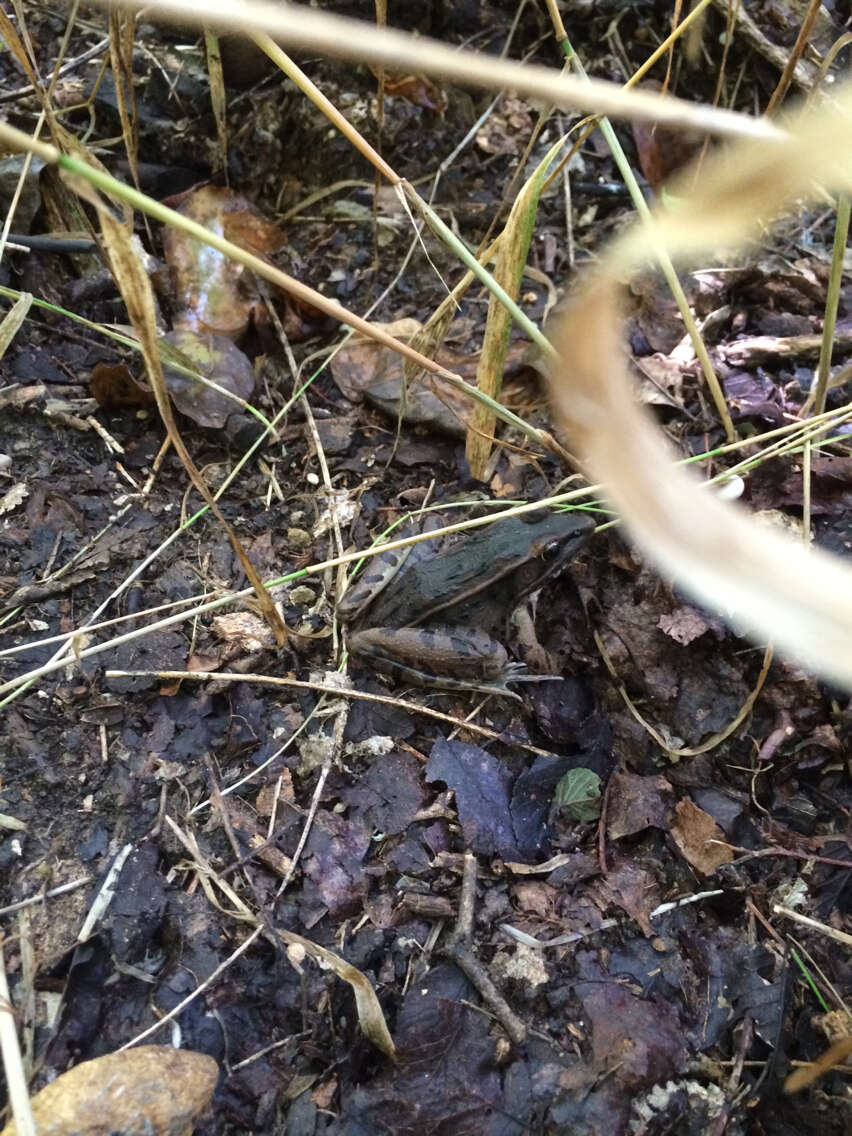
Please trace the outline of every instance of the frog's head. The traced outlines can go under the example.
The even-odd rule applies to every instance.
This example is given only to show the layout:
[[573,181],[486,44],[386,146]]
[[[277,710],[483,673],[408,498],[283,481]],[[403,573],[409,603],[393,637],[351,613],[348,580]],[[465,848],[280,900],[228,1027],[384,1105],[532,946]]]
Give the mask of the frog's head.
[[516,579],[516,592],[519,597],[537,589],[549,578],[559,575],[566,565],[586,544],[595,528],[595,521],[590,514],[576,510],[556,512],[542,510],[520,515],[513,519],[515,523],[511,537],[526,549],[526,554],[515,569]]

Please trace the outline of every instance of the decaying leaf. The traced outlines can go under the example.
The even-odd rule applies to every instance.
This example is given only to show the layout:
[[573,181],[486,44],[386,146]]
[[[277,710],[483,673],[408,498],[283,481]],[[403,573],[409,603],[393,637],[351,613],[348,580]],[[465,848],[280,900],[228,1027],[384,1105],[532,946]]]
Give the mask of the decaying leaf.
[[[182,311],[181,320],[184,326],[237,340],[248,328],[252,308],[257,301],[254,289],[248,285],[246,267],[177,228],[168,227],[164,235],[164,255],[174,275],[175,292]],[[285,235],[245,198],[225,188],[206,186],[193,192],[178,206],[177,212],[261,257],[282,249]]]
[[90,391],[101,407],[108,409],[123,409],[152,406],[156,403],[153,393],[135,380],[125,363],[114,364],[98,363],[92,369],[92,376],[90,384]]
[[257,601],[281,646],[287,639],[285,626],[258,574],[232,528],[226,520],[194,463],[177,428],[167,393],[157,341],[153,296],[150,283],[130,240],[130,226],[116,220],[101,198],[80,180],[77,189],[97,208],[101,223],[104,242],[110,257],[111,267],[139,339],[148,374],[156,399],[161,418],[171,441],[193,483],[227,532],[242,567],[257,596]]
[[[442,87],[423,74],[386,71],[384,75],[384,91],[386,95],[403,98],[414,105],[433,111],[443,117],[448,105],[447,96]],[[379,68],[371,66],[370,70],[378,77],[380,73]]]
[[293,932],[277,929],[277,933],[286,944],[301,947],[308,955],[329,968],[333,973],[351,986],[355,997],[359,1023],[364,1034],[372,1044],[392,1060],[396,1060],[396,1050],[385,1020],[384,1015],[374,989],[364,974],[333,952]]
[[212,428],[222,428],[230,415],[241,411],[243,402],[251,397],[254,387],[254,372],[248,358],[227,336],[199,333],[185,327],[166,334],[162,339],[178,352],[182,362],[196,371],[206,379],[232,394],[234,398],[195,380],[166,364],[163,370],[166,386],[177,409],[200,425]]
[[274,648],[274,639],[267,624],[250,612],[240,611],[214,617],[211,621],[211,630],[219,638],[228,644],[248,653]]
[[19,506],[28,495],[29,491],[24,482],[15,482],[0,499],[0,515],[10,512]]
[[677,803],[675,810],[676,817],[671,829],[671,835],[684,858],[703,876],[711,875],[722,864],[733,861],[733,853],[730,847],[725,841],[724,833],[709,814],[697,806],[687,797]]
[[[632,127],[633,136],[642,173],[655,191],[659,192],[665,182],[694,158],[700,149],[704,140],[701,135],[693,132],[676,131],[662,127],[655,123],[635,122]],[[656,80],[645,80],[641,85],[642,89],[660,92],[662,87]]]
[[613,774],[608,785],[607,834],[610,841],[638,833],[651,826],[664,831],[668,831],[672,806],[672,784],[662,776],[641,776],[620,770]]
[[[366,399],[393,418],[402,417],[403,422],[429,426],[444,433],[460,437],[464,432],[463,419],[470,411],[470,401],[436,376],[421,373],[406,382],[404,375],[404,360],[395,352],[381,343],[356,337],[333,357],[330,366],[335,382],[348,399],[355,402]],[[408,318],[378,327],[405,341],[411,340],[422,328],[418,321]],[[439,355],[441,365],[451,365],[456,362]]]

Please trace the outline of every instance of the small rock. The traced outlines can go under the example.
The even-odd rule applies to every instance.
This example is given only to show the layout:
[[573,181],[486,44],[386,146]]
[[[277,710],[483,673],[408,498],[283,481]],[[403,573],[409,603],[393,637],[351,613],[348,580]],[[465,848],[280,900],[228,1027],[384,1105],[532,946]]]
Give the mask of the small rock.
[[348,452],[352,440],[354,427],[354,416],[340,416],[323,421],[317,421],[317,430],[323,449],[327,455],[340,456]]
[[309,532],[301,528],[295,527],[289,527],[287,530],[287,539],[289,546],[298,550],[304,550],[311,546],[313,542],[313,537]]
[[316,591],[305,585],[300,585],[293,589],[290,594],[290,602],[296,605],[307,607],[313,604],[316,599]]
[[[33,1097],[31,1103],[34,1121],[40,1136],[104,1136],[119,1132],[124,1136],[174,1136],[192,1129],[195,1120],[211,1099],[218,1077],[218,1066],[212,1058],[203,1054],[161,1046],[144,1046],[84,1062],[63,1074]],[[5,1126],[0,1136],[14,1136],[16,1127],[13,1121]]]

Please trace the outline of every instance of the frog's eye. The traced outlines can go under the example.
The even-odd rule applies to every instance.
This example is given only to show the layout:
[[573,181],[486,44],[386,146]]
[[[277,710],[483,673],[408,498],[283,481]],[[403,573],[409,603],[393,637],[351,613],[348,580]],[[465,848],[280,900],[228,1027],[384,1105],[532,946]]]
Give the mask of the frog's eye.
[[551,541],[544,546],[541,553],[541,559],[546,563],[551,563],[557,560],[560,554],[561,544],[557,541]]

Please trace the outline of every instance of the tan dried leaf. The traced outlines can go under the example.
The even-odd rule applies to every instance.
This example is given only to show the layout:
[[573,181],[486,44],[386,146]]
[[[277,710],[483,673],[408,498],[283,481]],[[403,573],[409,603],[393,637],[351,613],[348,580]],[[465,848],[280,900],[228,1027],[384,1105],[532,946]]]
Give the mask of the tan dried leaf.
[[722,864],[733,861],[733,853],[730,847],[725,841],[724,833],[709,814],[697,806],[689,799],[685,798],[678,803],[675,809],[676,818],[671,828],[671,835],[682,855],[701,875],[709,876]]
[[293,932],[277,929],[277,933],[288,946],[302,948],[306,954],[328,967],[337,977],[342,979],[350,985],[354,993],[358,1018],[362,1031],[370,1042],[392,1060],[396,1061],[396,1050],[385,1020],[383,1012],[374,989],[364,974],[335,953]]
[[29,494],[29,490],[24,482],[15,482],[0,499],[0,515],[10,512],[17,508]]

